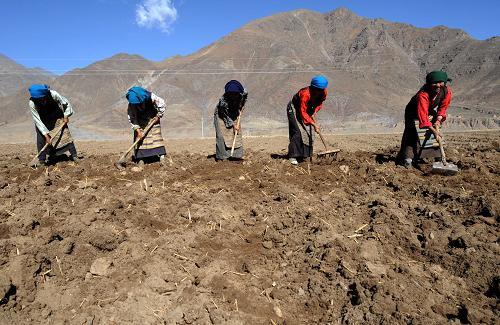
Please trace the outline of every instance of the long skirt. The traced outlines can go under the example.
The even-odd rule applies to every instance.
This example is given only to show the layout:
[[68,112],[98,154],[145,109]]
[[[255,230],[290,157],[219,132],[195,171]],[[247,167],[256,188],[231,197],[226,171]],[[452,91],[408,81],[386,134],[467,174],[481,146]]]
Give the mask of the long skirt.
[[[233,154],[231,157],[231,150],[233,142],[234,136],[233,128],[226,128],[223,120],[219,118],[217,114],[214,114],[214,123],[216,134],[216,160],[224,160],[230,158],[241,159],[244,153],[242,137],[241,130],[236,137],[235,145]],[[233,122],[236,123],[236,121]]]
[[[136,149],[134,153],[134,159],[139,160],[150,157],[158,157],[166,154],[166,150],[161,132],[161,128],[160,124],[155,124],[145,136],[143,140],[138,144]],[[136,136],[134,132],[134,141],[136,140]]]
[[[77,151],[75,146],[74,141],[67,125],[63,127],[61,131],[57,133],[56,132],[65,120],[59,118],[55,123],[53,130],[49,130],[49,134],[52,139],[52,145],[50,146],[39,155],[38,160],[45,162],[48,154],[51,157],[57,156],[69,151],[72,157],[77,157]],[[46,142],[44,135],[35,127],[36,133],[36,138],[37,150],[39,151],[45,146]]]
[[297,118],[296,111],[291,101],[287,106],[287,112],[289,128],[289,135],[288,158],[304,158],[312,156],[313,154],[314,135],[312,125],[305,125],[302,121]]
[[440,158],[441,154],[438,143],[433,133],[427,129],[422,129],[418,127],[419,123],[417,119],[417,121],[405,123],[405,127],[401,142],[401,147],[396,160],[398,163],[402,163],[406,159],[417,160],[421,158]]

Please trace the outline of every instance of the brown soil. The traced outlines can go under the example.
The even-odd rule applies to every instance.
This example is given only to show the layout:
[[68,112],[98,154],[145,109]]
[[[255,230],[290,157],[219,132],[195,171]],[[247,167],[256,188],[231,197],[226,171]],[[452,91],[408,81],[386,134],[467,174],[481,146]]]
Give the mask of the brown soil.
[[449,177],[429,174],[430,165],[424,165],[422,171],[395,166],[393,161],[399,136],[357,136],[336,138],[343,150],[336,161],[324,160],[294,167],[270,153],[284,154],[286,138],[254,138],[245,140],[248,148],[245,162],[216,162],[207,156],[213,146],[213,140],[170,142],[172,166],[146,165],[143,172],[117,171],[112,165],[128,143],[77,143],[85,157],[78,166],[69,161],[35,171],[27,167],[34,150],[32,145],[2,145],[0,163],[0,323],[95,324],[366,324],[496,323],[500,322],[499,221],[500,132],[450,136],[448,155],[462,169],[458,175]]

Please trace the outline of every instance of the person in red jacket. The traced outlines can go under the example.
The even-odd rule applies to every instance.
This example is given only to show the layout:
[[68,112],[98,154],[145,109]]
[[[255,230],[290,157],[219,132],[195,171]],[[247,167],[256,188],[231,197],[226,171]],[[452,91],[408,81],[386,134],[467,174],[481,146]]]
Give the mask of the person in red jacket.
[[451,80],[444,71],[433,71],[426,75],[426,84],[412,98],[405,108],[405,127],[401,143],[401,148],[398,154],[397,163],[401,164],[408,168],[413,165],[417,165],[419,158],[442,158],[436,138],[437,136],[441,136],[439,129],[442,124],[446,119],[446,112],[451,102],[452,94],[451,89],[446,83]]
[[326,77],[319,75],[312,78],[310,86],[300,89],[293,97],[287,106],[287,113],[289,125],[289,136],[288,157],[292,165],[297,165],[300,160],[313,155],[313,141],[314,139],[312,129],[316,132],[320,132],[320,128],[315,119],[315,115],[322,107],[323,102],[326,100],[328,93],[327,89],[328,81]]

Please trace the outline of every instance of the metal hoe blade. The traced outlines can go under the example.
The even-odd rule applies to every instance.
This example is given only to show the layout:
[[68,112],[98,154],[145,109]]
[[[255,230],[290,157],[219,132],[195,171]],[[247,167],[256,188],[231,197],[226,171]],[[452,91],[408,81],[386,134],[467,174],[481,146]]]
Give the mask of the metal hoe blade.
[[125,161],[124,161],[121,159],[114,164],[117,169],[121,170],[125,169]]
[[332,149],[334,150],[330,150],[322,152],[317,153],[317,156],[318,158],[323,157],[336,157],[338,152],[341,150],[339,149]]
[[457,165],[456,165],[452,163],[435,162],[432,166],[432,173],[440,174],[449,176],[457,174],[459,170]]

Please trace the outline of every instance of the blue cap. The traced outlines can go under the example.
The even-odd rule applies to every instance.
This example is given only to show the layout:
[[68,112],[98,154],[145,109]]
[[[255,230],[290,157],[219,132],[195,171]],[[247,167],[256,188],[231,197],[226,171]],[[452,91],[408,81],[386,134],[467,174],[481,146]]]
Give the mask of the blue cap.
[[45,84],[42,85],[38,84],[34,84],[30,86],[28,90],[30,94],[30,97],[34,99],[42,98],[50,94],[49,86]]
[[239,81],[235,80],[230,80],[225,86],[225,92],[233,92],[242,93],[244,92],[244,88],[242,84]]
[[145,102],[151,96],[149,92],[143,88],[138,86],[134,86],[127,91],[126,97],[130,104],[140,104]]
[[326,89],[328,85],[328,80],[325,76],[321,75],[316,75],[318,76],[313,77],[311,81],[311,86],[321,89]]

